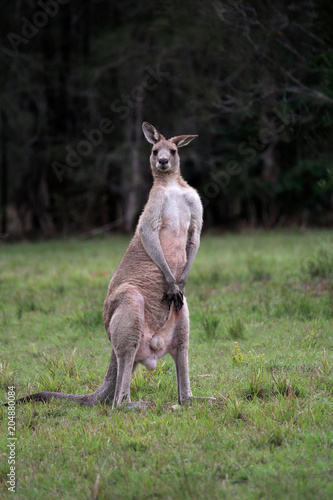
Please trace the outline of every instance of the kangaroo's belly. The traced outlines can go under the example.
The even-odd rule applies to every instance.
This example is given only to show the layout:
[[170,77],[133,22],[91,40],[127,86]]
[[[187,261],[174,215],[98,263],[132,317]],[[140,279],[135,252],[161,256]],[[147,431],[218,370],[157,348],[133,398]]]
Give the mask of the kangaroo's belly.
[[180,312],[172,311],[166,323],[158,330],[150,325],[148,322],[145,322],[138,350],[136,354],[135,361],[144,365],[147,369],[152,370],[156,369],[158,359],[159,359],[168,353],[174,355],[176,351],[179,339],[177,332],[177,326],[184,320],[183,316],[188,314],[186,301],[184,297],[184,304]]
[[[127,284],[135,287],[145,300],[145,315],[147,319],[148,330],[153,334],[162,331],[163,338],[168,338],[168,329],[172,327],[172,314],[175,312],[173,306],[169,309],[167,301],[161,302],[168,286],[163,273],[147,254],[142,244],[139,234],[136,233],[123,258],[114,274],[109,286],[108,293],[104,306],[104,322],[107,330],[109,324],[119,287]],[[160,229],[159,237],[163,253],[173,275],[178,280],[181,276],[186,263],[186,248],[187,238],[190,221],[190,216],[186,206],[180,208],[171,204],[167,210]],[[161,347],[151,354],[153,359],[163,356],[165,353]],[[170,348],[167,340],[165,349]],[[145,349],[145,344],[141,347]]]
[[160,242],[166,260],[176,280],[180,278],[186,262],[186,247],[189,222],[187,223],[177,220],[173,220],[169,217],[166,217],[163,222],[160,232]]

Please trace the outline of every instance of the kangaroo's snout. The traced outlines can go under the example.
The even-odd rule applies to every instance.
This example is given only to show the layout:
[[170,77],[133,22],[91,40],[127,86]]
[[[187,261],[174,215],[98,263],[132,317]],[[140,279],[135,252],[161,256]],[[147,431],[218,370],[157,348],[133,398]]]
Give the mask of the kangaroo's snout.
[[168,158],[164,156],[160,158],[159,157],[157,166],[160,171],[164,172],[168,170],[169,170],[170,167],[169,158]]
[[159,164],[163,166],[167,164],[169,160],[169,159],[164,157],[159,159]]

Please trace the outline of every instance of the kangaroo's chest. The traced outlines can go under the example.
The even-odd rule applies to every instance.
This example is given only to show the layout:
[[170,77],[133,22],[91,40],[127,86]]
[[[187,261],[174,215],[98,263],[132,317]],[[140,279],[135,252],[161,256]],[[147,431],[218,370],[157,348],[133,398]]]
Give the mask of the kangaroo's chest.
[[180,236],[181,238],[187,235],[191,220],[191,213],[189,204],[183,190],[177,187],[169,188],[167,199],[165,202],[162,219],[161,232],[165,233],[168,237],[172,238]]
[[186,259],[186,245],[191,219],[191,213],[189,205],[181,189],[174,188],[169,190],[167,199],[164,206],[163,215],[161,223],[160,238],[162,249],[171,271],[176,278],[180,276],[185,265]]

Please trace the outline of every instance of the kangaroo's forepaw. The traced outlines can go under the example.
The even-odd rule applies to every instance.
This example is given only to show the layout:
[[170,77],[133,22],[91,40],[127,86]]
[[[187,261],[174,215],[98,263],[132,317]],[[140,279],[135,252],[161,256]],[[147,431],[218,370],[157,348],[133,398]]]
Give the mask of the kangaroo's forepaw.
[[167,300],[169,309],[170,310],[173,301],[175,306],[175,310],[177,311],[181,309],[183,305],[183,294],[177,286],[169,290],[163,295],[162,302],[166,300]]

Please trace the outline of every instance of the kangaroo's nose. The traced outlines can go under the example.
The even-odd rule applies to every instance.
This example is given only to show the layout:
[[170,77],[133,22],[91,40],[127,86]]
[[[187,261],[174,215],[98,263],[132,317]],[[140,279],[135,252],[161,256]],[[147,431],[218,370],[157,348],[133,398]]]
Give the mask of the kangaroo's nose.
[[161,165],[166,165],[168,163],[168,159],[166,158],[161,158],[160,157],[159,162]]

